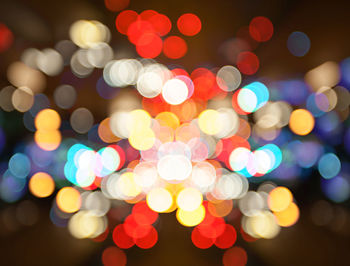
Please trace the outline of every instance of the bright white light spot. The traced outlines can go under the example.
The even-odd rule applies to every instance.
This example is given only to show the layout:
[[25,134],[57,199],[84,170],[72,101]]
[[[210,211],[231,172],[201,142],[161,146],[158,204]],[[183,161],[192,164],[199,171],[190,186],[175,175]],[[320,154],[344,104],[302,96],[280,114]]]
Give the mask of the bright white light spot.
[[180,155],[169,155],[162,157],[159,161],[157,165],[158,172],[161,178],[162,178],[168,181],[175,180],[180,180],[178,181],[184,180],[189,177],[192,171],[192,166],[191,162],[186,156]]
[[232,170],[236,171],[240,171],[244,169],[247,166],[249,159],[251,151],[249,149],[242,147],[241,147],[234,149],[231,153],[229,158],[229,162],[232,169]]
[[186,83],[181,80],[174,78],[176,79],[171,79],[166,82],[163,87],[162,91],[162,95],[165,101],[170,104],[173,105],[177,105],[182,103],[187,99],[188,93],[188,88],[186,84]]
[[239,91],[237,99],[238,101],[239,107],[244,111],[250,113],[254,111],[257,105],[257,97],[254,92],[249,89],[244,88]]
[[144,72],[139,78],[137,82],[137,89],[141,95],[147,98],[153,98],[160,94],[162,89],[163,83],[162,77],[156,72]]
[[261,174],[265,174],[273,167],[270,156],[263,150],[257,150],[253,152],[253,157],[256,163],[255,164],[257,173]]
[[192,176],[192,180],[195,185],[200,189],[206,189],[210,187],[215,181],[216,177],[216,171],[213,165],[207,162],[199,162],[193,167]]
[[179,208],[180,208],[185,211],[193,211],[197,209],[201,204],[203,200],[203,196],[202,195],[197,189],[193,188],[184,188],[186,189],[181,190],[177,196],[176,202]]
[[157,212],[164,212],[166,211],[172,206],[173,202],[173,198],[170,192],[167,190],[163,188],[154,188],[147,194],[146,201],[148,206],[153,210]]
[[142,162],[138,164],[137,164],[135,168],[134,169],[134,175],[135,183],[142,187],[143,188],[150,188],[157,180],[158,175],[157,170],[157,169],[153,163],[146,162]]

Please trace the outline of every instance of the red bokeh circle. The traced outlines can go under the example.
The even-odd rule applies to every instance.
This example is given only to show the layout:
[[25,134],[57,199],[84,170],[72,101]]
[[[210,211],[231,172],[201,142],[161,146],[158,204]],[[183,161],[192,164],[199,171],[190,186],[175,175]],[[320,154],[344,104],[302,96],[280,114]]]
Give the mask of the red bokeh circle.
[[123,250],[120,250],[119,248],[112,246],[110,246],[105,249],[102,254],[102,261],[103,265],[108,266],[122,266],[126,265],[127,261],[127,259],[126,255]]
[[189,36],[193,36],[199,33],[202,27],[202,25],[201,21],[197,15],[191,13],[187,13],[182,15],[181,15],[177,21],[177,26],[180,32],[184,35]]
[[185,41],[185,40],[180,37],[176,36],[169,36],[164,40],[163,47],[163,52],[165,56],[171,59],[177,59],[182,57],[186,54],[187,50],[187,45]]
[[125,9],[129,4],[130,0],[104,0],[106,8],[110,10],[116,12]]
[[125,249],[127,249],[131,247],[135,244],[133,238],[132,238],[125,232],[123,224],[118,224],[113,231],[112,237],[115,244],[119,247]]
[[252,75],[256,73],[259,68],[259,60],[257,56],[254,53],[250,52],[242,52],[238,55],[237,60],[237,66],[241,73],[248,75]]
[[249,32],[252,38],[257,41],[260,42],[265,42],[272,38],[273,32],[273,25],[271,21],[267,18],[262,16],[260,16],[252,19],[249,26]]
[[195,227],[192,232],[191,237],[193,244],[198,248],[203,249],[207,249],[211,247],[214,243],[214,240],[210,238],[208,238],[202,235],[199,230],[198,227]]
[[151,228],[147,235],[141,238],[135,239],[135,244],[139,247],[143,249],[147,249],[151,248],[157,243],[158,239],[158,234],[156,230],[152,225]]
[[215,239],[215,244],[218,248],[225,249],[232,247],[234,243],[235,243],[237,238],[237,234],[235,229],[232,225],[226,224],[226,226],[224,232],[219,236]]
[[122,34],[126,35],[129,27],[131,24],[137,20],[139,15],[135,11],[131,10],[125,10],[118,14],[118,15],[115,22],[117,30]]
[[12,45],[13,41],[13,35],[10,29],[5,25],[0,23],[0,52],[6,51]]
[[247,264],[247,254],[245,250],[243,248],[239,247],[234,247],[230,249],[229,249],[224,253],[223,258],[223,265],[226,266],[243,266]]

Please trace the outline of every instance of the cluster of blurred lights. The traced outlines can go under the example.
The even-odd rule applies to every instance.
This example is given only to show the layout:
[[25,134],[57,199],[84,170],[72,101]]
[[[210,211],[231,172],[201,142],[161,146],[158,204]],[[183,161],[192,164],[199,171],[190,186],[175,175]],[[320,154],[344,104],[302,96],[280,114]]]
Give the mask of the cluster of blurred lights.
[[274,30],[272,22],[266,17],[258,16],[253,18],[250,22],[248,26],[243,26],[237,31],[236,36],[224,42],[220,48],[220,52],[224,55],[225,59],[232,63],[236,65],[240,72],[246,75],[254,75],[258,70],[260,66],[260,62],[258,57],[253,51],[258,47],[260,43],[266,42],[272,38]]
[[[129,41],[136,46],[136,51],[138,55],[144,58],[154,58],[160,55],[161,51],[167,57],[171,59],[177,59],[183,57],[187,51],[187,44],[185,40],[178,36],[168,36],[163,41],[162,37],[165,37],[171,30],[172,24],[169,18],[165,15],[153,10],[145,10],[139,14],[132,10],[125,10],[120,12],[116,18],[116,29],[122,34],[127,35]],[[177,21],[178,30],[184,35],[191,36],[198,34],[201,29],[201,21],[195,14],[187,13],[180,16]]]
[[61,119],[59,115],[55,110],[51,109],[44,109],[37,114],[35,118],[35,126],[37,130],[34,136],[35,141],[40,148],[44,150],[51,151],[57,149],[61,142],[61,134],[59,130],[61,123]]
[[[242,74],[254,75],[259,67],[259,60],[253,52],[257,43],[268,41],[273,36],[273,24],[266,17],[256,17],[251,20],[246,35],[238,31],[236,39],[226,44],[236,52],[227,56],[233,64],[217,68],[197,67],[190,74],[180,66],[166,66],[152,59],[163,53],[169,59],[179,59],[187,53],[187,43],[179,36],[166,36],[171,30],[172,25],[168,16],[148,9],[139,14],[131,10],[124,10],[116,16],[116,29],[129,38],[141,59],[127,58],[115,59],[114,51],[109,45],[111,34],[108,28],[98,21],[79,20],[70,27],[70,40],[60,41],[54,49],[48,48],[41,51],[31,48],[24,51],[19,62],[11,63],[6,75],[13,86],[4,87],[0,92],[0,107],[7,112],[14,110],[24,113],[23,120],[26,127],[34,132],[34,143],[19,147],[6,166],[1,168],[0,197],[7,202],[15,202],[24,195],[28,178],[28,188],[35,197],[44,198],[54,194],[55,186],[59,188],[50,215],[51,219],[57,226],[66,226],[74,237],[103,241],[111,231],[115,245],[123,249],[135,246],[145,249],[153,247],[158,241],[157,223],[160,213],[176,212],[177,221],[185,227],[194,227],[190,237],[197,248],[205,249],[214,245],[227,250],[223,257],[223,265],[246,265],[247,256],[244,250],[234,246],[238,231],[247,242],[260,238],[269,239],[275,237],[283,227],[293,226],[299,218],[299,210],[289,189],[269,182],[261,183],[268,178],[283,181],[305,175],[310,168],[317,169],[322,179],[321,187],[327,197],[335,202],[343,202],[350,197],[349,165],[336,155],[333,147],[342,143],[344,129],[341,122],[348,118],[350,95],[346,87],[350,85],[349,58],[340,63],[327,62],[307,72],[304,80],[290,80],[275,82],[263,79],[242,85]],[[53,98],[58,107],[71,113],[69,134],[65,135],[60,114],[50,107],[48,98],[42,93],[46,85],[46,76],[58,76],[68,64],[76,77],[88,77],[96,67],[104,70],[96,85],[98,95],[109,100],[109,115],[96,126],[91,110],[82,107],[72,110],[78,95],[73,85],[63,84],[54,89]],[[287,46],[293,55],[300,57],[306,55],[310,47],[310,39],[303,32],[294,32],[288,37]],[[201,21],[196,15],[188,13],[181,15],[177,21],[178,30],[185,36],[193,36],[199,33],[202,26]],[[109,265],[117,261],[126,264],[125,254],[113,246],[103,251],[102,261]],[[134,205],[130,214],[116,214],[118,225],[114,226],[107,214],[114,210],[129,207],[124,202]],[[119,11],[127,7],[129,1],[105,0],[106,7],[113,11]],[[230,224],[230,216],[237,209],[242,214],[239,231]],[[117,95],[120,88],[135,88],[141,97]],[[70,138],[74,134],[89,134],[89,141],[80,141]],[[6,34],[8,40],[0,40],[0,51],[7,49],[6,44],[12,41],[11,34]],[[350,155],[350,130],[346,129],[345,148]],[[257,191],[249,191],[249,180],[260,184]],[[94,133],[99,141],[90,141]],[[7,30],[0,24],[0,33]]]
[[136,244],[139,247],[143,249],[149,249],[155,245],[158,239],[158,234],[156,230],[152,225],[157,221],[158,217],[158,213],[151,210],[145,202],[138,202],[133,206],[131,214],[126,217],[123,224],[118,225],[114,228],[113,233],[113,240],[117,246],[124,249],[129,248]]

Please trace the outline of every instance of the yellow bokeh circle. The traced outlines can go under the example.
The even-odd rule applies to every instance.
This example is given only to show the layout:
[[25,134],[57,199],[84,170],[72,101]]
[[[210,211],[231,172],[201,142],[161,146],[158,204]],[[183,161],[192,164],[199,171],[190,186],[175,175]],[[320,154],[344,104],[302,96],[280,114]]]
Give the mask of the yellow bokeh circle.
[[146,200],[148,206],[153,210],[157,212],[165,212],[173,206],[173,197],[172,195],[167,189],[158,187],[160,188],[155,188],[150,191],[147,195]]
[[41,149],[49,151],[52,151],[58,148],[60,144],[62,139],[60,131],[56,130],[52,130],[48,131],[44,130],[39,130],[35,132],[34,139],[36,143]]
[[51,109],[45,109],[43,110],[42,110],[36,115],[35,120],[35,126],[37,130],[44,130],[49,131],[54,130],[58,130],[61,124],[61,119],[59,115],[55,110]]
[[171,112],[160,112],[155,118],[159,123],[162,126],[166,126],[174,129],[175,130],[180,124],[179,118],[173,113]]
[[181,224],[188,227],[192,227],[197,225],[203,221],[205,216],[205,208],[201,204],[196,210],[192,211],[186,211],[182,209],[178,208],[176,215],[177,219],[179,222]]
[[59,191],[56,196],[56,203],[60,210],[67,213],[71,213],[75,212],[79,210],[81,206],[81,200],[80,193],[75,189],[71,187],[65,187],[60,190]]
[[284,210],[280,212],[274,212],[274,214],[276,218],[278,224],[283,227],[288,227],[294,225],[297,221],[299,217],[299,209],[297,205],[293,202],[291,202],[291,204]]
[[292,112],[289,121],[289,126],[292,132],[298,135],[306,135],[310,133],[313,129],[315,124],[315,120],[311,113],[307,110],[303,109],[297,109]]
[[141,128],[138,130],[136,130],[131,133],[129,137],[129,142],[132,147],[136,149],[141,151],[151,149],[154,144],[156,140],[155,134],[154,133],[152,129],[148,128]]
[[215,110],[209,109],[208,109],[204,111],[199,115],[198,120],[199,128],[205,133],[209,135],[214,135],[220,132],[222,126],[220,122],[219,116],[219,112]]
[[270,191],[270,192],[268,196],[268,204],[269,208],[273,211],[279,212],[284,210],[289,206],[293,199],[293,196],[289,189],[285,187],[277,187]]
[[53,192],[55,188],[55,183],[53,179],[49,174],[42,172],[37,172],[39,173],[34,174],[29,181],[29,189],[32,194],[37,197],[42,198],[50,196]]

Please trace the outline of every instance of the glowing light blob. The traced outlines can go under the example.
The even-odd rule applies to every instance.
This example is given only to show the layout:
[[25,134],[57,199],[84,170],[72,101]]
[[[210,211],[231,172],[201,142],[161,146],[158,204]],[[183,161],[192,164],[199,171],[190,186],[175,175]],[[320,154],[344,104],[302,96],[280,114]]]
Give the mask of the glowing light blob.
[[154,211],[161,213],[161,212],[165,212],[172,206],[173,202],[173,197],[169,191],[167,189],[158,187],[153,189],[147,194],[146,201],[148,206]]
[[188,88],[186,84],[186,83],[179,79],[171,79],[166,82],[163,87],[162,91],[162,95],[165,101],[170,104],[173,105],[178,105],[182,103],[187,99],[188,93]]

